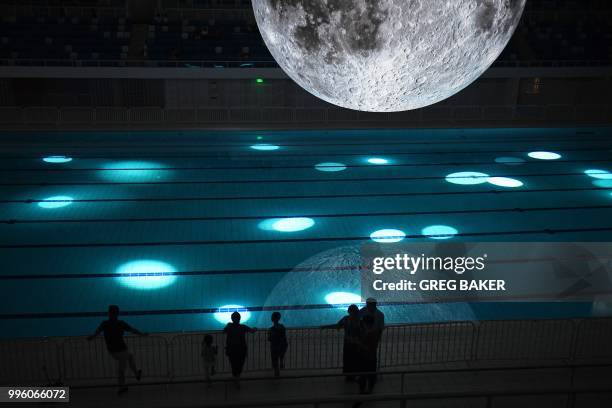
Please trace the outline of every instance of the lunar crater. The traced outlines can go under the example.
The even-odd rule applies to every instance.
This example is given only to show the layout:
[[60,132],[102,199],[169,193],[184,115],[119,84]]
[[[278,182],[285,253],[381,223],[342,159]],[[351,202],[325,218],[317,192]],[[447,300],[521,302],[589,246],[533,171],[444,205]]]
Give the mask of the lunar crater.
[[478,78],[502,52],[519,22],[526,0],[326,0],[252,0],[255,16],[263,38],[272,54],[283,70],[302,87],[316,96],[336,105],[352,109],[381,112],[409,110],[431,105],[455,94]]

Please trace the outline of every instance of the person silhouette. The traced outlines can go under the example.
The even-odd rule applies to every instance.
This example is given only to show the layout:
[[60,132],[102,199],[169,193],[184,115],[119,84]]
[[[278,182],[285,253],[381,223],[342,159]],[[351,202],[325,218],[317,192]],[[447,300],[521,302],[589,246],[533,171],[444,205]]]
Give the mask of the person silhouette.
[[271,319],[273,324],[268,331],[268,340],[270,343],[271,360],[275,378],[280,376],[280,369],[284,368],[284,357],[288,347],[285,325],[279,323],[282,315],[278,312],[272,312]]
[[385,327],[385,317],[382,311],[377,307],[377,303],[376,299],[370,297],[366,301],[366,305],[360,310],[359,314],[362,319],[366,316],[371,316],[373,319],[373,326],[379,333],[381,336]]
[[248,351],[246,339],[246,334],[256,332],[257,328],[252,328],[240,323],[241,317],[240,313],[236,311],[231,314],[231,322],[226,325],[223,331],[226,335],[226,345],[225,352],[230,362],[235,385],[238,390],[240,387],[239,379],[242,373]]
[[128,349],[124,339],[124,333],[127,332],[142,336],[147,336],[148,334],[135,329],[124,321],[118,319],[120,312],[118,305],[110,305],[108,308],[108,320],[103,321],[92,335],[87,337],[88,342],[92,340],[100,334],[103,333],[107,349],[112,358],[117,361],[118,381],[119,386],[118,395],[126,392],[128,388],[125,384],[125,370],[128,365],[138,381],[140,381],[142,374],[142,370],[136,368],[136,366],[133,355]]
[[343,317],[335,324],[321,326],[321,329],[344,329],[343,360],[343,373],[346,374],[345,381],[354,381],[355,377],[354,373],[359,372],[360,368],[360,346],[362,337],[363,325],[360,318],[358,308],[354,303],[348,307],[348,315]]
[[215,374],[216,368],[217,353],[218,353],[216,345],[213,345],[213,338],[210,334],[206,334],[203,339],[202,344],[201,356],[203,361],[205,373],[205,379],[207,383],[209,388],[211,387],[211,376]]
[[375,319],[372,315],[365,315],[363,318],[363,329],[361,333],[360,349],[361,358],[359,359],[360,363],[360,370],[361,374],[358,381],[360,393],[364,394],[368,394],[372,392],[377,380],[377,352],[380,335],[379,327],[376,326]]

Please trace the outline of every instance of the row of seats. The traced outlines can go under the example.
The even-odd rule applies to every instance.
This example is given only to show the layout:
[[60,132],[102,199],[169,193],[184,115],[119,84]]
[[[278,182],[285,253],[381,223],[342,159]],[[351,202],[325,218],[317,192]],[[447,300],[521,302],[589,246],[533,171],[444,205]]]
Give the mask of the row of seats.
[[[164,11],[159,11],[145,27],[144,38],[131,43],[134,25],[129,18],[92,15],[88,16],[19,17],[3,15],[0,27],[0,59],[107,59],[124,60],[130,57],[149,60],[273,61],[253,21],[242,17],[230,18],[221,18],[213,12],[209,18],[170,19]],[[540,2],[528,2],[524,17],[512,40],[499,59],[500,63],[542,60],[596,61],[603,64],[612,62],[612,15],[609,0],[544,0]],[[196,0],[163,0],[165,7],[174,2],[177,7],[239,7],[242,0],[202,0],[202,5]],[[82,5],[91,2],[99,4],[106,0],[74,0],[75,4]],[[109,5],[125,5],[125,0],[107,0]],[[48,3],[56,0],[36,0],[42,3]]]
[[132,30],[132,22],[127,19],[117,19],[113,21],[108,19],[82,19],[71,21],[64,19],[45,19],[40,17],[35,19],[5,18],[0,26],[0,59],[21,59],[76,60],[101,59],[116,60],[127,59]]

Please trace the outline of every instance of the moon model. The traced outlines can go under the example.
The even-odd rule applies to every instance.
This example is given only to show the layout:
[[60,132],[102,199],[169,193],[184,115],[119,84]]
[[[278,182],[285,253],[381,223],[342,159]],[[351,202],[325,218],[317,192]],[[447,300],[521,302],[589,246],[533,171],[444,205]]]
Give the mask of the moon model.
[[284,71],[303,88],[323,100],[342,107],[364,111],[385,112],[415,109],[433,104],[454,95],[474,81],[496,60],[510,39],[520,19],[526,0],[252,0],[257,23],[267,47]]

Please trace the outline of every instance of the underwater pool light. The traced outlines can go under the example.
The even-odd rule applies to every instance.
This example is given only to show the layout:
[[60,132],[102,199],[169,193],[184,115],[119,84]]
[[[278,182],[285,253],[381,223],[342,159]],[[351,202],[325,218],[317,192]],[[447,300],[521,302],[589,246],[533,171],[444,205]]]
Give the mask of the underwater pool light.
[[380,243],[393,243],[402,241],[406,236],[405,232],[397,229],[382,229],[371,233],[370,238],[374,241]]
[[251,314],[246,307],[239,305],[231,304],[219,307],[214,314],[214,318],[220,323],[225,324],[231,322],[231,314],[236,311],[240,313],[241,317],[241,324],[249,320],[251,316]]
[[545,160],[556,160],[561,158],[562,157],[560,154],[553,152],[539,151],[536,151],[528,153],[528,156],[534,159]]
[[118,275],[117,279],[120,284],[133,289],[148,290],[159,289],[173,284],[178,277],[174,274],[177,270],[171,265],[162,261],[145,259],[147,260],[137,260],[128,262],[118,267],[116,271]]
[[164,166],[156,162],[142,161],[119,161],[105,164],[102,170],[99,171],[101,176],[107,180],[121,182],[135,182],[159,180],[164,176],[168,175],[169,171],[165,170]]
[[389,163],[389,160],[384,158],[376,157],[372,158],[368,158],[366,161],[370,164],[379,165],[384,165]]
[[491,184],[502,187],[515,188],[523,186],[523,182],[520,181],[516,179],[505,177],[491,177],[486,180]]
[[47,209],[53,209],[65,207],[71,205],[73,201],[73,198],[68,196],[55,196],[46,198],[38,203],[39,207]]
[[597,169],[590,169],[583,172],[590,177],[603,180],[608,180],[612,179],[612,175],[609,171]]
[[330,162],[324,162],[315,165],[315,169],[319,171],[326,172],[337,172],[342,171],[346,169],[346,165],[342,163]]
[[441,240],[445,239],[449,239],[458,233],[458,230],[450,226],[444,225],[432,225],[426,227],[422,229],[422,235],[427,236],[428,238]]
[[290,218],[274,218],[265,220],[259,223],[259,228],[267,231],[288,232],[296,232],[305,230],[312,227],[316,222],[312,219],[307,217],[294,217]]
[[445,177],[446,181],[453,184],[464,185],[474,185],[486,183],[490,175],[480,172],[466,171],[464,172],[459,172],[450,174]]
[[251,148],[251,149],[259,151],[272,151],[280,149],[281,148],[277,145],[269,144],[256,144],[249,147]]
[[337,306],[339,307],[344,306],[348,306],[352,304],[358,304],[362,303],[361,296],[353,293],[347,292],[330,292],[325,296],[325,300],[328,304]]
[[56,156],[49,156],[42,159],[44,162],[56,164],[59,163],[66,163],[71,161],[74,160],[70,157],[58,155],[54,155]]

